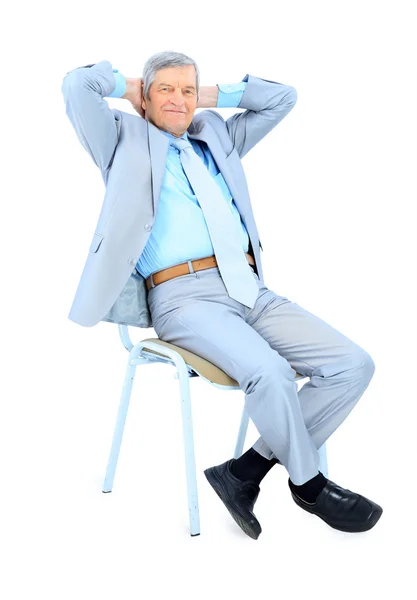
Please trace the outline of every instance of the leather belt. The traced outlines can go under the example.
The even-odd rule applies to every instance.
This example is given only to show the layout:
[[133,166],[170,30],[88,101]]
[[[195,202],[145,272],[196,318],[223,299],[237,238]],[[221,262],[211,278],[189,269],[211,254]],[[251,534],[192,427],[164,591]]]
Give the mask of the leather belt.
[[[146,283],[148,291],[152,288],[151,279],[153,279],[154,286],[176,277],[191,273],[188,262],[191,262],[193,271],[197,271],[212,268],[217,266],[217,261],[214,255],[205,258],[184,262],[179,264],[156,272],[152,274],[146,279]],[[250,265],[255,265],[255,261],[251,255],[247,253],[244,253]]]

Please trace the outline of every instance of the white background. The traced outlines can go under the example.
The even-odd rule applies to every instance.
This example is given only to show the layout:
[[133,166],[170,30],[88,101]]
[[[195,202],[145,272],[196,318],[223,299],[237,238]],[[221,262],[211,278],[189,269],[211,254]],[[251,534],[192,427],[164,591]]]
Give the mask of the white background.
[[[19,4],[3,16],[2,141],[2,340],[0,546],[2,551],[0,593],[5,600],[37,597],[46,599],[229,598],[366,598],[370,594],[411,598],[415,592],[414,564],[416,493],[416,66],[415,21],[412,2],[350,1],[235,3],[101,2]],[[153,53],[170,49],[193,56],[200,68],[202,85],[239,82],[248,74],[296,87],[298,102],[285,119],[242,160],[263,247],[264,280],[270,288],[316,314],[369,352],[377,367],[370,385],[353,412],[327,442],[330,479],[370,498],[384,507],[382,518],[369,533],[343,534],[296,506],[288,492],[286,468],[275,466],[263,481],[255,512],[264,530],[256,542],[241,532],[205,479],[203,469],[232,457],[243,403],[242,392],[221,392],[198,378],[191,381],[202,535],[191,539],[189,531],[179,395],[173,367],[156,365],[138,369],[112,494],[101,493],[128,354],[119,340],[117,325],[103,322],[92,328],[82,327],[67,319],[105,194],[100,172],[79,143],[67,117],[61,91],[62,78],[73,68],[107,59],[127,77],[141,77],[144,61]],[[154,330],[131,328],[132,341],[155,336]],[[135,113],[127,100],[107,99],[110,106]],[[259,437],[251,424],[245,450]],[[218,109],[226,119],[237,110]]]

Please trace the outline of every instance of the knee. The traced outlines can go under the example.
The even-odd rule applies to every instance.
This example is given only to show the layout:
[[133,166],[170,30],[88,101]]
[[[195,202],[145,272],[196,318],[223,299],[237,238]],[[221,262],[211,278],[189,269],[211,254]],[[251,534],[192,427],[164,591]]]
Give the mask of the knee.
[[352,365],[353,369],[352,376],[355,379],[359,378],[363,385],[367,386],[371,380],[373,376],[375,369],[375,365],[373,360],[371,356],[364,350],[358,345],[354,345],[350,351],[350,361]]
[[368,385],[375,371],[375,365],[370,355],[357,345],[351,343],[345,350],[343,357],[336,361],[331,361],[323,364],[313,372],[313,376],[316,376],[317,381],[315,385],[320,385],[321,380],[325,382],[328,378],[339,378],[348,379],[352,381],[363,382]]
[[361,349],[361,351],[358,355],[359,360],[363,378],[368,383],[370,382],[374,374],[375,370],[375,364],[371,356],[365,351]]
[[287,360],[274,351],[272,351],[266,356],[264,355],[262,360],[255,362],[251,371],[251,375],[247,378],[246,392],[250,393],[252,389],[262,382],[262,385],[271,385],[276,386],[287,381],[291,382],[291,383],[295,381],[296,373]]
[[280,379],[280,380],[284,379],[295,380],[296,372],[291,366],[289,362],[273,349],[262,362],[262,364],[258,364],[257,370],[257,374],[267,379],[271,380]]

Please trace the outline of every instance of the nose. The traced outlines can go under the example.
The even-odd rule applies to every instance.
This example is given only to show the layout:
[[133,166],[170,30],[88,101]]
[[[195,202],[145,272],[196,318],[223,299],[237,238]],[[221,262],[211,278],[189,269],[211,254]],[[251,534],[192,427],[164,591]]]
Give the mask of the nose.
[[179,109],[184,106],[184,100],[182,92],[183,91],[179,88],[175,88],[173,92],[171,93],[170,100],[172,104],[176,106]]

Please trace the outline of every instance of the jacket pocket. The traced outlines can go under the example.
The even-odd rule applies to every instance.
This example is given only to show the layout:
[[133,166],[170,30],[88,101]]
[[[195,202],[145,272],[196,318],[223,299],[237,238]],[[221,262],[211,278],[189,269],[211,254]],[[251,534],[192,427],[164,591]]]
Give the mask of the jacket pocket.
[[97,233],[95,233],[93,237],[92,243],[91,243],[89,251],[93,253],[97,252],[104,238],[104,235]]

